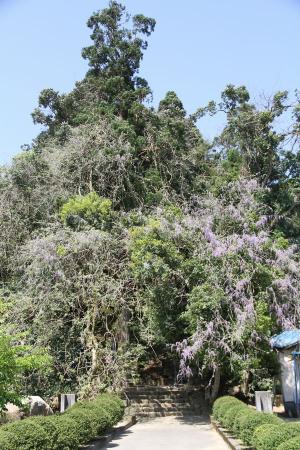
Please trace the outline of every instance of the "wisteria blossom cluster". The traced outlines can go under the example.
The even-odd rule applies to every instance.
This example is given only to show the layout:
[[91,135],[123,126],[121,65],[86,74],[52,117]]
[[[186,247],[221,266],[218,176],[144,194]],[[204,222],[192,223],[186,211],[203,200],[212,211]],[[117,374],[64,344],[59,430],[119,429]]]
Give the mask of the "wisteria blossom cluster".
[[191,257],[201,265],[202,269],[198,282],[192,286],[188,296],[187,310],[184,314],[189,325],[190,338],[177,343],[177,350],[181,356],[180,377],[188,377],[192,374],[191,363],[200,356],[200,369],[209,368],[213,373],[223,365],[243,365],[248,360],[251,366],[251,357],[260,358],[268,349],[268,341],[271,334],[283,329],[289,329],[299,325],[300,313],[300,271],[297,248],[279,235],[273,232],[272,226],[276,220],[269,209],[263,206],[257,199],[264,193],[256,181],[243,179],[229,185],[225,195],[220,197],[209,196],[193,199],[193,206],[185,211],[183,218],[174,224],[162,222],[165,229],[173,229],[174,240],[194,242]]
[[[271,368],[270,353],[269,338],[278,331],[298,326],[300,317],[298,248],[276,231],[276,215],[261,201],[264,191],[255,180],[242,179],[227,185],[223,195],[208,194],[191,198],[189,202],[168,203],[144,212],[138,209],[131,213],[113,211],[105,232],[95,219],[81,229],[57,223],[25,244],[19,251],[17,280],[9,318],[19,332],[29,328],[32,340],[42,346],[53,348],[57,345],[65,350],[57,353],[55,363],[57,373],[68,379],[75,378],[84,386],[101,386],[102,380],[114,384],[122,383],[124,373],[140,363],[146,349],[175,349],[180,356],[179,379],[186,378],[200,371],[204,379],[218,379],[223,370],[240,380],[247,373],[265,365]],[[130,335],[134,336],[134,344],[130,343]]]
[[[122,330],[121,324],[115,329],[115,323],[122,314],[125,302],[123,248],[119,238],[102,231],[94,229],[75,231],[58,226],[23,246],[18,262],[19,266],[19,279],[9,315],[10,320],[14,322],[16,329],[23,331],[21,327],[26,323],[30,332],[30,339],[44,348],[54,348],[64,342],[64,351],[58,354],[55,361],[55,371],[68,380],[76,374],[78,382],[85,388],[100,390],[107,381],[107,376],[114,376],[116,386],[126,367],[123,362],[124,356],[117,353],[116,342]],[[123,363],[118,363],[120,357]],[[130,308],[129,301],[126,305]]]

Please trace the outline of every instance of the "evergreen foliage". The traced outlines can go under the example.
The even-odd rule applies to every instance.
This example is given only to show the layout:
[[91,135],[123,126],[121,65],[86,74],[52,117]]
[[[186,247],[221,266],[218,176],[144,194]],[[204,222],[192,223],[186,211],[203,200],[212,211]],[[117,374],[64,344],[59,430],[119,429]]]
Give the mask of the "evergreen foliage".
[[287,441],[282,443],[278,446],[276,450],[296,450],[300,448],[300,435],[287,440]]
[[33,348],[27,345],[21,344],[22,336],[16,337],[8,336],[0,334],[0,412],[6,409],[6,403],[13,403],[22,406],[22,390],[19,388],[22,383],[22,376],[29,371],[37,371],[47,371],[51,363],[51,359],[45,350],[46,349]]
[[69,409],[66,413],[47,417],[34,417],[3,426],[0,428],[0,443],[1,449],[6,450],[77,450],[80,446],[101,435],[115,424],[122,418],[124,411],[124,407],[123,403],[119,398],[112,395],[107,394],[97,398],[93,401],[77,404]]
[[32,450],[51,449],[51,443],[49,435],[45,429],[37,423],[35,423],[32,421],[25,421],[18,421],[14,423],[7,425],[1,427],[0,434],[0,443],[1,449],[6,450],[14,450],[18,449],[23,450]]
[[253,443],[255,429],[259,426],[263,424],[276,424],[280,425],[284,422],[276,416],[272,414],[263,413],[261,412],[253,411],[249,416],[244,415],[240,422],[239,432],[239,436],[246,445],[252,445]]
[[255,449],[260,450],[270,450],[277,449],[279,445],[291,439],[296,436],[300,436],[300,428],[299,424],[296,423],[292,424],[287,424],[281,425],[267,424],[259,426],[255,431],[253,437],[253,442]]
[[252,447],[258,450],[269,450],[277,449],[278,445],[289,437],[297,436],[300,432],[299,424],[286,424],[283,420],[272,414],[268,414],[254,410],[241,401],[234,397],[224,396],[219,398],[214,402],[213,409],[213,417],[223,426],[241,440],[244,444]]
[[[82,54],[89,66],[86,76],[66,95],[49,88],[42,91],[32,118],[44,128],[30,146],[14,159],[10,167],[0,169],[0,233],[1,331],[10,337],[25,332],[24,344],[51,356],[52,370],[40,374],[32,367],[24,371],[19,391],[24,394],[32,391],[48,396],[70,388],[84,397],[93,397],[109,386],[119,390],[129,381],[146,380],[152,366],[165,368],[169,379],[199,377],[209,386],[212,399],[216,397],[221,382],[224,390],[231,385],[240,385],[244,395],[250,398],[255,389],[269,388],[279,368],[269,345],[271,335],[300,325],[299,215],[299,148],[300,98],[298,92],[292,97],[286,91],[276,93],[262,105],[254,105],[246,86],[227,85],[219,103],[214,101],[189,116],[175,91],[168,91],[156,109],[146,103],[152,99],[148,82],[139,76],[139,69],[156,21],[142,15],[130,16],[122,4],[110,0],[108,7],[92,15],[88,22],[92,41]],[[198,127],[205,115],[225,114],[225,128],[210,142],[205,141]],[[9,374],[13,372],[15,363],[3,340]],[[226,420],[238,430],[240,426],[232,406]],[[11,401],[17,390],[14,383],[7,388]],[[100,429],[106,426],[108,418],[102,415]],[[285,129],[278,128],[279,119],[288,124]],[[78,422],[81,413],[74,413],[73,423]]]

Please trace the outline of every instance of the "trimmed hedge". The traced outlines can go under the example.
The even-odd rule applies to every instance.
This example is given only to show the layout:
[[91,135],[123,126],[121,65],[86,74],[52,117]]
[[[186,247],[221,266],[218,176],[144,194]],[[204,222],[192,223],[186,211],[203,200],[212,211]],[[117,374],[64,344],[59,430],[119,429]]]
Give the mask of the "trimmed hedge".
[[88,404],[88,402],[81,402],[80,405],[72,407],[66,415],[72,418],[73,416],[75,420],[78,420],[78,412],[83,412],[86,416],[90,418],[90,422],[93,429],[93,436],[97,436],[102,434],[109,427],[111,423],[116,423],[116,421],[113,421],[110,416],[108,411],[103,408],[99,408],[97,405],[92,408]]
[[213,415],[215,419],[221,422],[222,418],[224,414],[228,409],[229,407],[237,405],[243,403],[234,397],[230,396],[224,396],[219,398],[214,402],[213,407]]
[[115,422],[117,422],[122,419],[124,412],[124,406],[123,402],[120,398],[115,396],[113,398],[111,395],[107,394],[103,394],[102,396],[98,397],[95,401],[96,406],[103,409],[103,408],[109,413],[110,419],[111,420]]
[[49,420],[47,420],[51,417],[37,416],[26,419],[27,424],[28,423],[32,422],[35,426],[37,425],[42,427],[47,434],[49,438],[50,443],[49,450],[55,450],[57,449],[56,442],[57,444],[58,434],[58,430],[55,424]]
[[[280,429],[284,426],[284,422],[275,415],[263,413],[250,408],[244,403],[233,397],[225,396],[216,400],[213,407],[213,412],[214,418],[220,422],[223,426],[231,431],[247,445],[255,445],[259,442],[263,446],[262,442],[267,442],[263,437],[264,434],[271,433],[271,428],[280,425]],[[272,446],[267,448],[261,447],[256,450],[275,450],[276,446]],[[261,433],[255,431],[258,427],[261,429]],[[274,442],[276,442],[275,433],[274,431]],[[292,434],[293,437],[296,434]]]
[[246,411],[248,408],[246,404],[242,403],[240,404],[234,405],[229,407],[225,413],[224,413],[222,419],[221,417],[221,422],[224,427],[231,430],[233,429],[234,423],[236,419],[241,413],[242,411]]
[[[88,441],[82,437],[82,432],[81,427],[79,427],[77,422],[69,416],[64,414],[60,415],[55,415],[48,418],[48,421],[56,427],[58,433],[56,442],[54,444],[54,450],[78,450],[80,444],[84,444]],[[91,436],[92,439],[95,436]]]
[[117,423],[123,416],[124,410],[124,405],[121,399],[115,396],[112,396],[108,394],[104,394],[92,402],[82,401],[77,403],[71,408],[67,410],[66,414],[71,416],[76,415],[78,411],[86,411],[86,415],[89,415],[94,427],[94,436],[100,435],[111,426],[111,424]]
[[34,450],[47,449],[47,450],[51,448],[51,443],[49,435],[40,425],[36,424],[31,421],[23,420],[2,426],[0,430],[0,446],[1,450]]
[[113,395],[107,394],[103,394],[94,400],[79,402],[69,409],[63,414],[45,417],[34,417],[2,426],[0,429],[0,450],[78,450],[79,446],[83,445],[100,435],[115,424],[122,418],[124,411],[124,405],[121,399]]
[[285,442],[298,435],[300,436],[300,424],[285,424],[277,425],[269,424],[265,424],[258,427],[255,431],[253,437],[253,444],[256,450],[272,450],[276,449],[280,444]]
[[276,448],[276,450],[299,450],[300,448],[300,435],[291,439],[284,443],[283,443]]
[[240,422],[239,431],[239,436],[244,443],[248,445],[252,445],[253,436],[256,428],[263,424],[283,424],[283,421],[276,416],[272,414],[263,413],[261,412],[253,411],[249,416],[243,416]]
[[[98,426],[97,413],[92,410],[88,409],[81,409],[77,408],[77,409],[68,414],[66,413],[63,417],[70,419],[76,423],[78,433],[79,433],[81,442],[87,442],[91,436],[98,436]],[[108,422],[107,425],[108,427]]]
[[241,424],[244,419],[242,418],[247,417],[248,417],[255,412],[253,410],[248,407],[245,409],[244,409],[235,417],[234,422],[232,429],[233,433],[237,436],[239,436],[241,427]]

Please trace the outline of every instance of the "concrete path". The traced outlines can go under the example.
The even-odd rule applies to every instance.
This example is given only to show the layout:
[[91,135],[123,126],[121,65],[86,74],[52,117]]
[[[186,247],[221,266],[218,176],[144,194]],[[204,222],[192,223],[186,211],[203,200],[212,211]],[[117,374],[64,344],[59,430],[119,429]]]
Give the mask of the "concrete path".
[[199,418],[186,418],[164,417],[143,423],[139,423],[135,425],[116,437],[104,446],[103,449],[128,450],[228,450],[229,448],[215,430],[213,430],[207,419]]

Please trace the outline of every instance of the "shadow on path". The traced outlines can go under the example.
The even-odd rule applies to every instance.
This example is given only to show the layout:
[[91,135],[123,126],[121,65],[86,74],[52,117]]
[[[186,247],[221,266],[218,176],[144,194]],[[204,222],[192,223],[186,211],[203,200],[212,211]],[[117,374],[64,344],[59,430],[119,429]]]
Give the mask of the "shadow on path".
[[[106,443],[103,447],[100,447],[104,450],[105,449],[109,449],[119,447],[119,445],[122,440],[123,439],[129,436],[134,432],[131,430],[132,429],[121,432],[117,433],[110,442]],[[117,441],[117,443],[114,443],[114,441]]]

